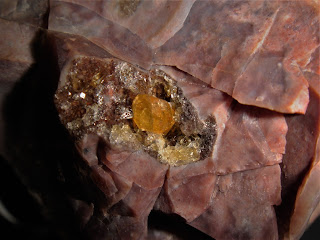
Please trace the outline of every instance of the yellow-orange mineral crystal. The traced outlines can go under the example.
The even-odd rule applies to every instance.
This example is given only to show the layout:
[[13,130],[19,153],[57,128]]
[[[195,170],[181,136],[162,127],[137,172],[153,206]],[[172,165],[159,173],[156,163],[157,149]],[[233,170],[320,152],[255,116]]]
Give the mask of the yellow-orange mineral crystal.
[[144,94],[140,94],[135,97],[132,104],[133,116],[133,120],[138,127],[141,130],[159,134],[164,134],[168,132],[172,127],[174,123],[174,111],[169,103],[166,101],[150,95]]

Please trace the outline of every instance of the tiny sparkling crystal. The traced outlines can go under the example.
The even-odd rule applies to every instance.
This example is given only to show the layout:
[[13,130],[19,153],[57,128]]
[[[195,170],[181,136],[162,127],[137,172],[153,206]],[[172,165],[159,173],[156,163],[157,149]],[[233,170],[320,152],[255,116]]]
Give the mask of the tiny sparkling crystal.
[[80,93],[80,98],[84,99],[86,96],[87,95],[83,92]]
[[176,84],[175,80],[161,70],[157,69],[147,72],[136,68],[128,63],[116,60],[104,60],[86,57],[77,57],[71,62],[65,82],[57,90],[55,102],[58,110],[60,118],[70,132],[77,140],[88,134],[97,134],[109,147],[122,151],[144,151],[162,163],[174,166],[178,166],[205,159],[210,155],[215,138],[215,123],[214,118],[209,118],[204,121],[200,120],[192,104],[183,96],[183,92]]

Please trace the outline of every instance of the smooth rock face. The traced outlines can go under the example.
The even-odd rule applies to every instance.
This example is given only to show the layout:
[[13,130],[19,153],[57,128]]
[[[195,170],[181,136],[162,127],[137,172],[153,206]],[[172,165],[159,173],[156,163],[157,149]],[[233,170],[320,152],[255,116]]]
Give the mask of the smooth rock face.
[[[40,186],[45,186],[42,175],[62,179],[57,188],[63,188],[82,232],[89,239],[179,239],[178,229],[155,229],[151,219],[154,210],[170,217],[174,215],[187,230],[185,223],[201,231],[181,238],[205,239],[298,239],[307,227],[319,214],[319,184],[320,180],[319,167],[319,73],[319,5],[317,1],[215,1],[113,1],[51,0],[49,10],[45,1],[1,1],[0,6],[0,27],[3,37],[0,41],[0,84],[13,83],[35,62],[40,61],[31,47],[38,40],[39,26],[50,29],[39,31],[49,37],[40,39],[42,43],[46,41],[55,60],[60,72],[60,79],[55,102],[62,123],[72,136],[80,157],[70,154],[67,160],[58,156],[59,151],[41,152],[41,160],[35,160],[31,178]],[[155,113],[146,114],[153,119],[158,113],[164,113],[163,122],[168,124],[147,127],[139,120],[133,121],[132,102],[141,93],[167,102]],[[81,69],[73,68],[72,73],[68,75],[72,61],[81,58],[89,60]],[[21,175],[30,176],[23,154],[13,154],[21,157],[19,171]],[[55,160],[58,166],[76,165],[77,174],[68,169],[55,174]],[[48,212],[48,197],[40,191],[36,195],[40,202],[47,204],[43,212]],[[33,125],[50,127],[52,117],[41,123],[29,120]],[[37,168],[39,161],[53,171],[51,175]],[[28,109],[13,122],[24,122]],[[26,145],[23,135],[19,134],[25,150],[33,144]],[[73,91],[61,91],[69,82]],[[148,82],[149,76],[153,77],[159,85]],[[116,72],[110,63],[120,63]],[[46,85],[46,78],[41,77],[40,83]],[[131,68],[138,69],[133,75]],[[117,85],[118,78],[123,84]]]
[[[180,30],[195,0],[184,1],[180,0],[172,2],[173,1],[157,1],[139,0],[129,1],[122,0],[118,1],[79,1],[75,3],[89,9],[97,13],[104,18],[116,23],[124,27],[140,37],[144,41],[152,48],[155,48],[164,44],[169,39],[179,30]],[[74,3],[76,1],[68,0],[64,2]],[[144,28],[140,28],[143,24]]]
[[278,239],[278,232],[274,209],[271,205],[276,205],[281,202],[280,193],[280,168],[277,164],[272,166],[250,171],[235,173],[223,176],[219,176],[211,204],[205,212],[191,223],[191,225],[201,230],[216,239]]

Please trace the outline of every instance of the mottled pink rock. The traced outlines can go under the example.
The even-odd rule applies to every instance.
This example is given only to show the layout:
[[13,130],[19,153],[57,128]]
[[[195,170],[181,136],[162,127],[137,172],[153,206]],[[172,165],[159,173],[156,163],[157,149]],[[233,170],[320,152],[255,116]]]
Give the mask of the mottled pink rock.
[[145,42],[126,28],[102,17],[93,11],[77,4],[55,1],[51,1],[49,21],[49,30],[52,30],[67,33],[80,35],[88,39],[97,45],[103,48],[116,57],[139,65],[147,69],[151,63],[152,57],[151,50]]
[[[184,166],[170,167],[164,165],[142,151],[132,152],[107,149],[96,134],[89,134],[75,144],[83,161],[76,163],[82,166],[79,173],[92,192],[85,201],[74,198],[71,203],[82,229],[94,239],[142,239],[147,237],[148,217],[152,208],[179,215],[189,224],[217,239],[297,239],[320,213],[319,192],[319,96],[320,92],[319,41],[319,16],[318,3],[312,0],[294,1],[142,1],[124,8],[113,1],[50,1],[49,22],[49,31],[40,30],[42,35],[48,33],[50,45],[55,53],[60,70],[75,56],[82,55],[100,58],[119,58],[145,69],[160,68],[172,76],[195,108],[201,120],[211,115],[216,119],[216,139],[212,154],[204,160]],[[33,65],[32,45],[40,26],[46,28],[46,1],[5,1],[0,2],[0,74],[1,94],[7,91],[6,82],[12,85]],[[162,239],[173,235],[154,231],[154,236]],[[62,83],[66,74],[63,69],[60,76]]]
[[[262,166],[273,165],[281,162],[283,152],[286,142],[284,138],[287,128],[284,118],[280,114],[269,112],[266,110],[256,109],[241,105],[236,105],[232,110],[231,116],[222,135],[221,145],[217,152],[217,156],[214,158],[217,174],[223,174],[257,168]],[[265,135],[262,129],[269,129],[276,128],[282,130],[272,132],[272,135],[268,135],[269,142],[277,142],[279,138],[281,138],[280,147],[277,152],[271,150]],[[260,125],[260,122],[266,121],[266,119],[270,119],[267,126]]]
[[[182,29],[165,44],[156,51],[155,60],[158,63],[175,66],[208,83],[212,86],[231,95],[241,103],[257,106],[287,113],[305,113],[308,102],[308,83],[304,78],[299,67],[305,67],[309,58],[316,50],[319,45],[319,21],[317,10],[305,2],[273,2],[253,1],[248,2],[216,1],[210,2],[200,1],[194,4]],[[308,44],[304,43],[308,38]],[[210,18],[211,13],[215,16]]]
[[[162,164],[158,161],[146,153],[142,151],[130,152],[120,152],[108,151],[104,159],[101,161],[113,171],[125,177],[131,181],[142,187],[146,189],[152,189],[161,187],[163,185],[164,179],[168,166]],[[120,160],[121,162],[117,161]]]
[[[210,115],[214,115],[217,120],[217,136],[212,155],[208,158],[202,161],[179,167],[171,167],[168,172],[164,189],[156,205],[156,208],[168,213],[172,212],[180,215],[190,222],[199,216],[210,206],[216,183],[217,175],[224,175],[229,173],[242,171],[280,163],[284,152],[286,142],[285,137],[287,130],[287,125],[283,116],[280,114],[269,111],[241,105],[235,103],[231,104],[230,98],[218,91],[200,83],[195,79],[180,72],[167,68],[162,69],[174,76],[185,95],[196,108],[200,116],[204,119]],[[279,181],[274,184],[271,180],[269,189],[277,189],[276,194],[280,193]],[[272,206],[268,206],[268,210],[273,214],[269,216],[275,224],[276,220]],[[264,176],[256,174],[256,181],[264,181]],[[274,172],[274,177],[279,180],[280,178],[279,166],[278,171]],[[260,200],[259,194],[257,193],[251,196]],[[247,208],[252,203],[248,202]],[[234,196],[238,195],[235,191]],[[250,171],[246,171],[250,175]]]
[[281,200],[280,193],[281,189],[280,178],[280,169],[279,165],[274,165],[253,170],[235,173],[219,177],[212,197],[212,201],[209,207],[203,214],[193,221],[190,224],[216,239],[278,239],[278,234],[276,216],[272,205],[280,204]]
[[152,48],[158,47],[164,44],[169,39],[179,30],[180,30],[195,0],[185,1],[147,1],[134,1],[130,4],[128,4],[124,1],[118,1],[118,2],[106,0],[100,1],[85,1],[65,0],[62,2],[69,2],[80,5],[93,11],[104,18],[121,25],[140,37],[144,41]]

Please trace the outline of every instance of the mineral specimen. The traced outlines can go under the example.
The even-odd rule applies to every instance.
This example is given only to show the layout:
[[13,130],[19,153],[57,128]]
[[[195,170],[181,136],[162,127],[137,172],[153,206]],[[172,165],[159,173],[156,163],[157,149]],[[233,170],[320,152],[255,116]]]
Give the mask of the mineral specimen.
[[62,80],[56,95],[56,103],[62,121],[73,135],[79,140],[86,134],[97,134],[108,144],[118,149],[132,149],[136,150],[143,149],[161,162],[173,165],[179,165],[204,159],[209,156],[213,144],[215,140],[215,118],[208,116],[204,121],[200,120],[192,104],[183,96],[183,92],[169,76],[162,71],[156,69],[148,73],[140,70],[127,63],[116,60],[102,60],[97,58],[79,57],[72,60],[66,67]]
[[[4,99],[5,116],[1,118],[1,152],[10,162],[36,200],[46,221],[40,217],[39,223],[48,222],[62,238],[115,239],[263,239],[298,239],[320,213],[319,192],[319,134],[320,130],[319,109],[320,92],[319,87],[319,0],[283,1],[239,1],[235,0],[181,1],[118,0],[114,1],[50,0],[50,4],[40,0],[1,0],[0,5],[0,30],[3,36],[0,43],[1,100]],[[20,76],[22,81],[11,88]],[[16,216],[21,223],[26,219]],[[23,216],[32,216],[32,210]],[[181,229],[171,222],[180,223]],[[16,205],[23,206],[24,200]]]
[[132,105],[133,116],[133,120],[141,130],[142,130],[159,134],[167,133],[170,130],[174,123],[174,117],[173,119],[174,111],[169,103],[164,100],[151,96],[143,94],[139,94],[134,98]]

